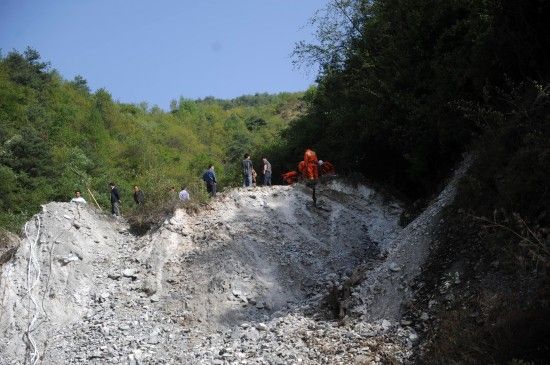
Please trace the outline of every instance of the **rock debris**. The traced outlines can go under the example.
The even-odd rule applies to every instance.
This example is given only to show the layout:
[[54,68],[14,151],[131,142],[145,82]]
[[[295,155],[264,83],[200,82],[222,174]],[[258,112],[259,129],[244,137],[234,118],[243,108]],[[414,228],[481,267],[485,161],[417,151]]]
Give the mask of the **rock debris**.
[[[0,364],[24,364],[29,358],[29,348],[24,335],[28,329],[35,341],[41,364],[349,364],[404,363],[410,357],[419,338],[413,323],[400,317],[401,304],[408,298],[410,283],[426,256],[430,233],[441,209],[454,195],[452,183],[427,211],[403,229],[398,224],[402,209],[399,202],[386,199],[366,186],[353,187],[334,180],[318,189],[319,207],[312,206],[308,189],[300,185],[232,189],[213,200],[209,208],[192,216],[180,209],[158,229],[140,237],[132,236],[124,219],[115,220],[89,207],[67,203],[48,203],[28,224],[30,237],[24,237],[17,252],[2,267],[0,282],[1,317],[0,322]],[[27,281],[30,241],[37,238],[36,216],[41,217],[42,229],[33,253],[40,266],[39,282],[30,293],[40,304],[37,309],[29,305]],[[30,329],[28,318],[38,311],[38,320]]]

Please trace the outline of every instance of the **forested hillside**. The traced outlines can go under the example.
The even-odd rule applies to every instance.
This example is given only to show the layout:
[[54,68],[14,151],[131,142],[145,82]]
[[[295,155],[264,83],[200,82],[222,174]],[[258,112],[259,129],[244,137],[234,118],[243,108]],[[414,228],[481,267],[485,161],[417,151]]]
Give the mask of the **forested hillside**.
[[[547,21],[550,10],[548,2],[477,1],[383,0],[378,1],[355,0],[351,1],[332,1],[325,11],[318,13],[312,21],[318,27],[316,44],[299,43],[295,50],[296,62],[307,65],[317,63],[321,65],[316,92],[308,94],[311,107],[306,115],[294,121],[284,134],[282,153],[295,159],[306,145],[314,147],[320,155],[333,160],[340,169],[349,172],[359,172],[376,181],[394,186],[412,200],[431,194],[473,140],[492,138],[502,132],[515,135],[514,150],[527,143],[534,149],[548,147],[541,118],[545,117],[542,109],[547,107],[547,86],[550,70],[548,53],[550,38]],[[531,135],[529,141],[522,139]]]
[[[295,51],[297,63],[321,64],[317,90],[306,94],[310,107],[305,115],[290,123],[278,150],[279,160],[293,160],[309,145],[324,159],[331,159],[345,174],[358,173],[396,192],[409,201],[413,212],[440,187],[450,171],[467,151],[474,157],[473,166],[460,185],[456,203],[448,208],[423,277],[430,283],[411,307],[432,312],[437,319],[427,331],[425,353],[418,361],[430,363],[507,363],[515,358],[545,364],[550,352],[547,341],[550,316],[548,305],[550,256],[550,52],[550,3],[542,0],[528,1],[334,0],[311,20],[317,25],[317,44],[299,43]],[[448,291],[449,275],[462,275],[456,290]]]
[[[214,163],[221,188],[240,182],[239,168],[243,153],[257,150],[276,139],[291,118],[301,111],[301,95],[286,93],[275,95],[260,94],[240,97],[233,100],[218,100],[211,98],[200,100],[173,99],[169,113],[144,102],[138,105],[116,102],[105,88],[91,93],[85,80],[78,76],[72,81],[65,80],[45,62],[41,60],[38,51],[27,49],[23,54],[14,51],[0,57],[0,227],[16,230],[32,214],[36,213],[40,204],[50,201],[68,201],[76,189],[80,189],[86,199],[92,202],[88,188],[103,207],[108,207],[108,182],[115,181],[123,195],[123,210],[133,210],[132,188],[135,183],[145,192],[147,204],[156,204],[168,198],[168,189],[173,186],[179,191],[182,185],[188,185],[195,200],[205,198],[200,176],[209,163]],[[253,156],[258,164],[261,156]]]
[[[123,192],[122,211],[139,217],[145,229],[171,212],[169,187],[187,185],[195,202],[207,200],[200,173],[213,162],[221,188],[240,185],[240,159],[248,151],[259,169],[260,156],[266,154],[273,164],[275,178],[283,170],[294,170],[306,147],[314,149],[320,159],[333,161],[339,175],[374,186],[405,203],[403,215],[400,204],[393,205],[406,234],[391,241],[408,251],[380,252],[375,259],[384,263],[382,274],[396,291],[413,299],[389,303],[401,311],[395,325],[415,331],[405,336],[410,362],[446,364],[546,364],[550,355],[550,124],[550,2],[542,0],[522,1],[496,0],[332,0],[311,19],[317,30],[317,43],[297,43],[294,54],[297,65],[320,66],[316,85],[301,93],[244,95],[235,99],[172,100],[169,112],[143,102],[137,105],[118,102],[104,88],[91,93],[83,77],[67,82],[32,49],[0,56],[0,228],[14,231],[46,201],[68,201],[76,188],[90,201],[92,192],[104,208],[108,206],[108,182],[115,181]],[[337,218],[343,208],[316,210],[300,198],[298,218],[275,227],[270,232],[286,232],[298,219],[313,224],[314,249],[330,236],[330,243],[342,242],[323,229],[339,232],[358,230],[357,240],[365,244],[364,223],[380,224],[375,218],[351,225],[358,216],[364,221],[373,207],[359,205],[360,197],[353,195],[345,199],[345,207],[358,208],[346,221]],[[373,301],[386,291],[360,282],[373,277],[370,264],[359,265],[333,284],[319,281],[319,289],[334,285],[326,302],[338,309],[342,320],[336,327],[345,326],[350,318],[343,309],[361,284]],[[236,235],[233,226],[250,211],[226,225],[228,235],[218,236],[224,223],[211,221],[208,213],[199,223],[210,235],[192,235],[192,239],[216,242],[227,238],[239,251],[254,245],[234,240],[263,235],[252,243],[267,243],[261,229],[277,220],[271,216]],[[260,191],[280,208],[294,203],[279,203],[287,190],[304,194],[304,189],[281,188]],[[145,208],[138,212],[131,201],[131,187],[136,184],[145,191]],[[263,215],[264,201],[245,189],[235,194],[258,203]],[[308,250],[308,258],[295,261],[293,266],[323,263]],[[444,205],[435,199],[445,186],[452,188]],[[406,261],[407,253],[413,256],[421,245],[427,258]],[[227,200],[217,200],[220,217],[225,218]],[[414,280],[403,284],[405,273],[414,271]],[[253,250],[254,265],[264,249]],[[343,196],[328,192],[325,201]],[[448,183],[456,166],[460,173]],[[399,363],[388,358],[379,358],[380,362]],[[227,298],[242,296],[235,289]],[[437,215],[429,209],[437,205]],[[331,248],[324,255],[340,250]],[[289,271],[294,282],[296,271]],[[346,352],[339,347],[334,354]]]

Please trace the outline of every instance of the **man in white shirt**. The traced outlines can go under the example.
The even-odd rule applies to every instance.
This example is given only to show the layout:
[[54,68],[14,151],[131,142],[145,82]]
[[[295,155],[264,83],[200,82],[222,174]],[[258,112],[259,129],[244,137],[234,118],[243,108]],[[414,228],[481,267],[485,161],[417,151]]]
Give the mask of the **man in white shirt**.
[[76,192],[75,190],[75,197],[71,199],[71,203],[72,202],[79,204],[87,204],[86,200],[81,196],[81,192],[77,190]]
[[185,202],[189,200],[190,198],[190,196],[184,185],[179,193],[179,197],[180,201]]

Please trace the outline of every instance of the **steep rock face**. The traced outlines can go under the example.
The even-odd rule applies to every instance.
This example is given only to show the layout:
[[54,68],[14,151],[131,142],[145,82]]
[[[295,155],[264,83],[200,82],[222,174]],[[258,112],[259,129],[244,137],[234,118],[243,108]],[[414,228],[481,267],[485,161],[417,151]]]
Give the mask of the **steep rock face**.
[[[219,196],[201,213],[191,216],[180,210],[159,229],[139,238],[129,235],[126,223],[100,214],[90,207],[64,203],[50,203],[26,225],[26,233],[15,256],[3,266],[0,287],[2,318],[0,322],[0,363],[90,363],[290,363],[342,363],[392,360],[399,362],[408,357],[416,335],[412,329],[394,326],[403,297],[392,294],[382,298],[380,293],[394,293],[399,280],[387,280],[408,266],[412,277],[425,254],[408,254],[409,260],[398,260],[394,253],[404,246],[395,242],[417,242],[397,224],[402,210],[397,201],[389,201],[365,186],[352,187],[336,181],[321,185],[319,207],[312,206],[308,189],[300,185],[249,189],[235,189]],[[359,314],[342,323],[332,320],[325,305],[329,291],[343,287],[358,267],[375,268],[353,292],[349,310]],[[452,192],[446,194],[422,225],[428,227],[436,222],[437,211],[452,197]],[[370,275],[383,287],[373,292]]]
[[3,361],[11,359],[5,363],[20,361],[36,341],[46,343],[51,339],[53,326],[59,328],[79,320],[86,313],[90,297],[95,295],[96,280],[101,271],[100,262],[107,263],[124,239],[117,230],[117,226],[92,210],[78,205],[65,203],[51,203],[43,207],[43,211],[26,224],[24,230],[24,237],[12,259],[3,265],[0,279],[2,311],[0,325],[1,336],[6,341],[1,341],[0,352],[6,356]]
[[445,224],[440,219],[443,208],[453,201],[459,179],[465,174],[471,163],[471,159],[469,156],[457,170],[453,178],[439,195],[422,213],[402,230],[390,243],[386,248],[387,256],[385,261],[370,271],[364,274],[365,278],[358,287],[354,289],[354,296],[357,300],[353,304],[353,312],[362,315],[369,320],[386,319],[397,321],[401,318],[403,304],[411,299],[413,292],[410,287],[411,283],[420,273],[423,265],[428,257],[430,246],[435,228],[440,224]]

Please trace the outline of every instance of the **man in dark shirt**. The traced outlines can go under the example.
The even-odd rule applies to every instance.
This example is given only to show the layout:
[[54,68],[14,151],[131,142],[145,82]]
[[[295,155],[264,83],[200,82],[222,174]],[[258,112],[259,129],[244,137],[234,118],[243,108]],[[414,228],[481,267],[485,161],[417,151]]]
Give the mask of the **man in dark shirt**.
[[206,186],[207,190],[211,197],[214,197],[216,194],[216,183],[217,185],[216,176],[214,170],[214,166],[210,165],[208,169],[204,172],[202,177],[206,184]]
[[252,184],[252,176],[253,166],[252,162],[248,153],[247,152],[244,156],[244,160],[242,161],[243,175],[244,182],[243,185],[245,187],[250,187]]
[[113,216],[119,216],[120,214],[120,198],[119,193],[117,188],[113,182],[112,182],[108,185],[110,185],[110,196],[111,208],[111,212]]
[[144,201],[144,194],[142,190],[136,185],[135,187],[134,185],[134,192],[133,196],[135,203],[139,206],[143,205]]

